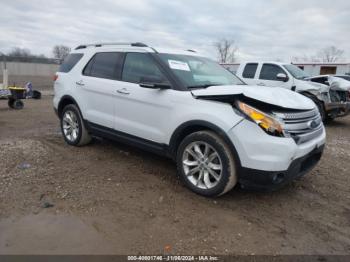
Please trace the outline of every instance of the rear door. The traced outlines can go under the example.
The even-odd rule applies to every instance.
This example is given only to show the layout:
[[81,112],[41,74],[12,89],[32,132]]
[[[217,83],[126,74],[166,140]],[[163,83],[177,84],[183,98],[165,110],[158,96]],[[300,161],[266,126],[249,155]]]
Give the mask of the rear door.
[[123,59],[123,53],[117,52],[101,52],[95,54],[83,70],[80,80],[76,83],[78,88],[80,88],[83,96],[85,106],[84,111],[86,120],[95,124],[110,128],[114,128],[114,121],[115,105],[114,101],[115,91],[118,86],[118,79],[120,79]]
[[289,77],[288,81],[285,82],[277,79],[277,74],[282,73],[288,76],[289,75],[280,65],[268,63],[263,63],[260,70],[259,75],[258,73],[256,84],[261,86],[280,87],[291,89],[293,85],[293,81],[292,77]]

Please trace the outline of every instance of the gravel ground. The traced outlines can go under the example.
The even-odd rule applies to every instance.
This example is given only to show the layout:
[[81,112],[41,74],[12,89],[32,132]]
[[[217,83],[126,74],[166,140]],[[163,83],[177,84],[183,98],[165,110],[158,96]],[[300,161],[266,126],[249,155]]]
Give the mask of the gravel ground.
[[270,193],[247,192],[236,188],[225,196],[215,199],[209,199],[198,196],[186,189],[177,179],[175,165],[170,161],[152,154],[105,140],[97,140],[89,146],[77,148],[66,145],[59,131],[58,121],[52,109],[52,97],[46,96],[40,101],[27,100],[22,111],[9,110],[6,101],[0,100],[0,254],[202,254],[236,254],[350,254],[350,117],[340,119],[327,126],[327,144],[324,156],[319,164],[311,173],[278,192]]

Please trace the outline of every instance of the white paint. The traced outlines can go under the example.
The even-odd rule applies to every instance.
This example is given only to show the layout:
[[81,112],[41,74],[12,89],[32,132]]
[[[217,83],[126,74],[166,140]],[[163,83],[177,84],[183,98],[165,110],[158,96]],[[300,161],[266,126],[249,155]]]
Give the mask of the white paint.
[[[58,73],[58,79],[54,85],[55,92],[54,101],[54,106],[57,110],[61,98],[66,95],[72,96],[78,104],[84,119],[115,130],[150,141],[162,144],[169,145],[172,136],[178,127],[190,121],[205,121],[219,128],[229,137],[236,148],[240,159],[245,167],[270,171],[280,171],[288,168],[293,159],[303,156],[316,147],[325,143],[325,134],[324,129],[321,136],[298,146],[291,137],[277,137],[267,134],[255,123],[245,120],[243,116],[234,109],[232,103],[226,103],[197,98],[203,96],[212,96],[241,94],[274,105],[296,109],[302,109],[306,110],[315,108],[315,104],[310,100],[294,92],[284,89],[242,85],[232,86],[214,86],[204,89],[181,91],[170,89],[156,89],[144,88],[134,83],[83,76],[82,70],[94,54],[102,49],[91,47],[85,49],[77,50],[72,52],[85,53],[83,57],[69,73]],[[112,51],[130,52],[131,47],[126,48],[105,46],[103,51]],[[171,65],[183,70],[187,69],[186,65],[175,63]],[[144,48],[136,47],[134,53],[141,49],[145,52],[154,52]]]

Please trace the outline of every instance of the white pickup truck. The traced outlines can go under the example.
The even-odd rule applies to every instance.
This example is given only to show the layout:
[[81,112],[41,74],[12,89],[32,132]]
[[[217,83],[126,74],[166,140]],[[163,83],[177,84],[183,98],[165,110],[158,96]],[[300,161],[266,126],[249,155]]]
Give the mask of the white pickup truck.
[[[267,86],[276,87],[281,87],[295,91],[304,95],[313,100],[318,107],[323,120],[324,121],[333,119],[337,117],[344,116],[348,114],[350,110],[350,104],[349,91],[337,89],[333,90],[331,86],[308,81],[305,80],[309,77],[303,70],[292,64],[277,62],[246,62],[240,64],[236,74],[240,78],[249,85]],[[332,91],[340,94],[337,96],[331,95]]]

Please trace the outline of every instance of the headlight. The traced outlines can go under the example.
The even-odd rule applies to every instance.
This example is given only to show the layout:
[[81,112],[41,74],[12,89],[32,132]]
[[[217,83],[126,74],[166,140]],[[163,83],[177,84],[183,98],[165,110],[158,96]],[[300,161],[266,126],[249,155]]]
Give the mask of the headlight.
[[263,129],[266,132],[271,135],[278,136],[284,136],[283,129],[283,125],[276,117],[266,114],[259,110],[240,101],[238,101],[237,105],[240,110]]

